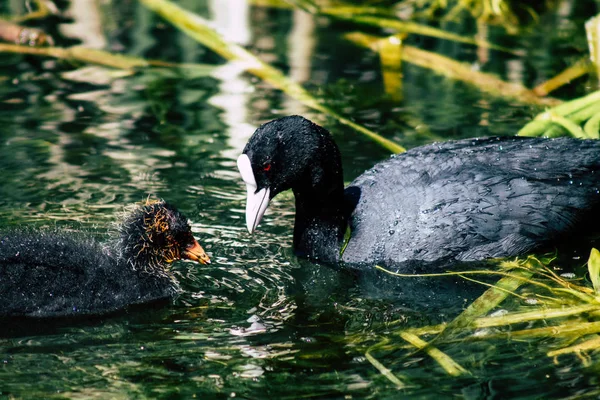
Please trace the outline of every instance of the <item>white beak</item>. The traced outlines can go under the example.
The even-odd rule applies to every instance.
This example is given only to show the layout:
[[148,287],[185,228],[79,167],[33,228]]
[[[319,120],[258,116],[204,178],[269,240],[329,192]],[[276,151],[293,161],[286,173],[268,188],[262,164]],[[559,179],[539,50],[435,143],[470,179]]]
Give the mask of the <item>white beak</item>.
[[256,180],[254,176],[249,158],[245,153],[239,156],[237,161],[237,165],[243,180],[246,184],[247,190],[246,219],[246,223],[249,233],[253,233],[263,216],[268,206],[270,198],[269,199],[270,188],[264,188],[257,192],[257,187]]

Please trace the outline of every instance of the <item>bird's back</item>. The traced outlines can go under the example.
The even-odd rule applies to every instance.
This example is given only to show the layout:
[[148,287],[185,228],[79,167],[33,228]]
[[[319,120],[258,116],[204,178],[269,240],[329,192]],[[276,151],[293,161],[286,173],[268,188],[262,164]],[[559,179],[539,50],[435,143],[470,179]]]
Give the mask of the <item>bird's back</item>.
[[55,231],[10,231],[0,233],[0,316],[23,316],[46,317],[102,314],[114,311],[129,305],[167,297],[172,294],[172,288],[168,285],[164,285],[151,277],[142,277],[128,265],[103,249],[102,245],[90,237]]
[[358,200],[351,217],[352,237],[343,255],[343,261],[353,264],[378,262],[392,264],[413,260],[432,262],[444,260],[472,260],[521,254],[575,231],[582,233],[588,229],[599,213],[600,197],[600,141],[563,138],[553,140],[510,137],[466,140],[429,145],[417,148],[380,163],[356,179],[345,191]]

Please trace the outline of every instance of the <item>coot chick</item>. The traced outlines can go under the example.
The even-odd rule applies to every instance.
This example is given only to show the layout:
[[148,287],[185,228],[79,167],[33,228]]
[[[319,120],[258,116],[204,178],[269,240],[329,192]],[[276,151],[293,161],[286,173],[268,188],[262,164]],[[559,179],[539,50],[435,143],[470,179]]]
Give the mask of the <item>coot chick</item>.
[[136,304],[169,298],[178,292],[177,282],[169,270],[169,264],[176,260],[187,259],[205,264],[210,263],[210,259],[193,236],[187,218],[174,207],[160,199],[129,207],[117,227],[118,237],[108,243],[102,244],[90,237],[82,237],[73,233],[61,231],[30,230],[5,232],[0,234],[0,316],[61,317],[106,314]]
[[357,268],[379,264],[402,266],[425,264],[447,265],[455,262],[521,255],[570,237],[588,232],[597,221],[600,208],[600,141],[565,138],[552,139],[507,137],[459,140],[418,147],[379,163],[356,179],[344,190],[340,153],[329,132],[301,116],[290,116],[271,121],[259,127],[249,140],[238,160],[238,168],[247,187],[246,223],[250,234],[255,230],[272,198],[290,188],[295,196],[296,211],[293,244],[298,255],[327,263],[341,263]]

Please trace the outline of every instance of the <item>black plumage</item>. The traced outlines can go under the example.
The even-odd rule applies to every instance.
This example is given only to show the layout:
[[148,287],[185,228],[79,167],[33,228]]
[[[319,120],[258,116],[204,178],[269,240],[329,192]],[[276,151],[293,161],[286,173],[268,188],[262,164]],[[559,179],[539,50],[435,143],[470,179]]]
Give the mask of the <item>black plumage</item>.
[[118,236],[104,244],[85,234],[54,230],[13,230],[0,233],[0,316],[63,317],[106,314],[133,305],[169,298],[178,292],[177,282],[167,268],[172,261],[184,258],[206,263],[211,262],[192,234],[186,217],[169,204],[161,200],[133,206],[127,210],[117,227]]
[[[269,187],[269,197],[291,188],[296,198],[296,218],[294,232],[294,248],[298,254],[329,263],[343,263],[355,267],[380,263],[388,265],[419,262],[437,264],[519,255],[554,244],[563,239],[582,236],[591,232],[600,211],[600,141],[565,138],[552,139],[507,137],[459,140],[418,147],[379,163],[357,178],[344,190],[339,151],[330,134],[323,128],[299,116],[291,116],[272,121],[259,127],[242,152],[249,158],[258,191]],[[352,232],[346,244],[344,235],[348,226]]]

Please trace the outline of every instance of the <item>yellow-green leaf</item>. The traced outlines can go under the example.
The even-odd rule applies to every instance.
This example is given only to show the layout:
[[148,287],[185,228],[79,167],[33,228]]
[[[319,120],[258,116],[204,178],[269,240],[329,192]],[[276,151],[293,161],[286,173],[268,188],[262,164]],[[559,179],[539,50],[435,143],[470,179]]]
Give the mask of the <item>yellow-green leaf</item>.
[[588,270],[593,287],[596,293],[600,293],[600,252],[596,248],[592,248],[588,262]]

